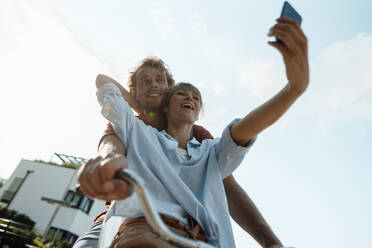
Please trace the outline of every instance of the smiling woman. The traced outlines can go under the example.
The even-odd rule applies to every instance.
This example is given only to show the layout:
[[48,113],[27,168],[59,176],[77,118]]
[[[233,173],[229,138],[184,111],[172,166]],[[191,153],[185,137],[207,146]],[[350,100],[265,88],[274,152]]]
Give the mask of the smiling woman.
[[[167,120],[167,132],[177,139],[179,143],[179,148],[186,149],[187,142],[193,137],[192,129],[194,123],[198,120],[200,111],[202,107],[202,99],[201,95],[199,91],[196,87],[191,84],[187,83],[179,83],[175,85],[175,86],[168,90],[163,102],[163,110],[166,114]],[[188,126],[187,130],[185,129],[185,133],[190,133],[190,136],[178,137],[177,133],[178,132],[172,129],[176,126],[178,127],[181,124],[185,128]],[[179,122],[180,124],[176,124],[175,122]]]
[[168,106],[169,104],[169,100],[170,98],[174,93],[177,90],[189,91],[193,93],[194,96],[192,97],[196,97],[199,98],[194,100],[198,100],[200,103],[201,108],[203,107],[203,103],[201,94],[198,88],[189,83],[183,82],[179,82],[181,83],[178,83],[173,87],[170,88],[167,93],[163,101],[163,106]]

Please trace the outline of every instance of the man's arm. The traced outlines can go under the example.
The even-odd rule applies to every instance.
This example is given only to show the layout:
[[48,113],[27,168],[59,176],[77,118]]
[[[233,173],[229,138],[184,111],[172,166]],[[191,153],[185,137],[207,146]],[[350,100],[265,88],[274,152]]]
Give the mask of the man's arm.
[[122,95],[125,100],[134,111],[138,114],[142,113],[143,112],[143,108],[142,107],[135,98],[135,97],[130,94],[122,85],[115,80],[108,76],[101,74],[99,74],[96,78],[96,84],[97,88],[98,88],[103,85],[111,82],[113,83],[119,88]]
[[235,180],[233,176],[229,176],[223,181],[227,198],[230,214],[230,216],[264,248],[274,248],[283,246],[280,240],[276,236],[260,213],[258,209],[253,202],[246,193]]
[[[120,139],[115,134],[111,124],[109,124],[103,136],[100,141],[98,149],[98,154],[96,158],[88,160],[78,171],[78,181],[80,190],[86,195],[91,198],[96,198],[104,200],[116,200],[123,199],[132,193],[127,185],[123,180],[115,179],[114,178],[115,173],[119,170],[128,167],[125,155],[126,151],[124,146]],[[133,96],[115,80],[103,74],[99,74],[96,79],[96,85],[98,89],[105,84],[112,82],[119,88],[124,98],[135,111],[143,111]]]
[[80,190],[86,195],[91,198],[96,198],[104,200],[114,200],[123,199],[132,193],[129,189],[128,185],[122,180],[114,179],[115,173],[119,170],[128,167],[125,156],[125,148],[118,137],[112,134],[104,135],[100,142],[98,150],[98,155],[96,158],[88,160],[78,171],[78,181],[80,185]]
[[[268,35],[274,36],[282,42],[270,42],[268,43],[278,49],[282,55],[285,64],[288,83],[281,91],[268,101],[250,113],[231,128],[231,136],[237,144],[244,145],[251,139],[278,120],[307,88],[309,81],[309,70],[307,52],[307,39],[296,21],[291,20],[287,18],[279,18],[276,25],[271,28]],[[245,192],[240,187],[231,176],[224,181],[225,189],[229,204],[230,214],[235,221],[245,230],[251,234],[263,247],[283,247],[280,241],[274,234],[254,204]]]
[[309,69],[307,51],[307,39],[300,27],[297,21],[286,18],[281,18],[277,19],[278,23],[271,28],[268,35],[274,36],[282,42],[270,42],[268,43],[278,49],[282,55],[285,65],[288,83],[281,91],[268,101],[250,113],[231,128],[231,135],[235,142],[240,145],[247,144],[249,140],[254,137],[266,128],[278,120],[307,88],[309,81]]

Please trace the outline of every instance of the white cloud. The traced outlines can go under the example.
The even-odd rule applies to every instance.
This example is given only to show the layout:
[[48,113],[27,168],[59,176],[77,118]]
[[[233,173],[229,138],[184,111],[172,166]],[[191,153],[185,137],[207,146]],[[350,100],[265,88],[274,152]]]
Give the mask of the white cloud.
[[[360,34],[348,41],[339,42],[324,49],[320,56],[314,63],[312,83],[316,92],[315,97],[322,100],[327,106],[323,111],[325,115],[329,116],[330,114],[337,118],[348,120],[359,119],[371,120],[372,116],[372,111],[367,107],[372,105],[372,73],[371,69],[372,59],[372,36],[365,34]],[[313,98],[314,102],[317,99]]]
[[[8,177],[21,158],[31,159],[36,158],[48,159],[55,152],[70,153],[71,155],[84,156],[95,153],[98,137],[100,133],[99,128],[103,126],[103,120],[99,115],[98,106],[95,102],[95,92],[94,81],[96,73],[108,71],[106,67],[90,53],[74,38],[72,34],[56,16],[46,1],[1,1],[0,10],[0,66],[2,73],[2,87],[0,101],[2,108],[2,114],[0,146],[2,153],[2,164],[7,166],[2,167],[0,177]],[[89,147],[82,145],[82,141],[90,142]]]
[[196,59],[204,61],[204,65],[209,65],[227,70],[228,67],[241,59],[241,48],[247,46],[247,44],[234,38],[230,29],[221,31],[215,23],[210,21],[208,17],[209,13],[199,8],[195,8],[194,4],[187,2],[182,3],[166,0],[149,1],[148,8],[149,12],[156,27],[158,33],[160,33],[163,39],[172,49],[176,49],[179,56],[183,56],[192,61]]
[[[310,85],[302,101],[304,105],[301,107],[307,111],[302,111],[306,119],[310,119],[318,124],[314,125],[315,132],[322,134],[325,138],[329,137],[328,130],[339,121],[346,121],[352,125],[356,123],[363,124],[372,120],[372,70],[370,69],[372,62],[372,36],[365,34],[360,34],[350,40],[342,41],[325,48],[315,60],[311,61],[310,69],[311,73]],[[243,66],[240,77],[240,86],[246,89],[249,95],[261,100],[266,100],[278,91],[283,86],[286,81],[283,62],[274,60],[257,59],[247,61]]]
[[264,100],[271,96],[283,86],[286,81],[284,71],[283,61],[274,60],[260,59],[253,59],[244,63],[240,77],[240,86],[244,88],[249,95],[256,98],[260,100]]
[[159,32],[164,40],[170,43],[174,43],[173,42],[176,37],[177,29],[176,22],[175,18],[171,15],[171,11],[169,11],[169,6],[171,2],[167,0],[161,0],[159,1],[148,1],[148,6],[149,12],[153,20],[158,32]]
[[325,48],[313,63],[312,68],[311,84],[308,91],[306,104],[309,111],[306,114],[318,124],[313,128],[312,132],[316,134],[321,134],[324,139],[331,140],[336,127],[347,127],[352,129],[356,135],[363,136],[370,127],[372,120],[372,72],[370,69],[372,62],[372,35],[360,34],[350,40],[342,41]]

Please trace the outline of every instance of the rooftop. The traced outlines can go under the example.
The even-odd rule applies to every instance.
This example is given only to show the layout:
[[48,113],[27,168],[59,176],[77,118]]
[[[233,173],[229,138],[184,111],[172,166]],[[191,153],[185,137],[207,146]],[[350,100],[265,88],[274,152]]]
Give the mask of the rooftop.
[[36,162],[47,164],[64,167],[75,169],[79,168],[87,159],[80,157],[58,153],[54,153],[49,162],[44,161],[39,159],[33,160]]

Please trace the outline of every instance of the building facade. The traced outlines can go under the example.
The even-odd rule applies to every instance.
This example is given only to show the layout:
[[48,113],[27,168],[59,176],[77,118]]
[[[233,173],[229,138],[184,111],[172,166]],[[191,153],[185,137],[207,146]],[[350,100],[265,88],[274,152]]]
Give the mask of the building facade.
[[55,154],[65,160],[62,164],[50,163],[32,161],[22,159],[15,170],[5,184],[0,189],[0,201],[10,209],[13,209],[20,213],[27,215],[36,222],[35,227],[38,233],[45,235],[50,235],[56,238],[61,238],[69,240],[70,244],[74,242],[76,238],[86,232],[93,223],[94,218],[105,209],[105,202],[100,200],[91,200],[85,196],[74,193],[77,181],[77,168],[83,159],[76,162],[66,161],[66,155]]

